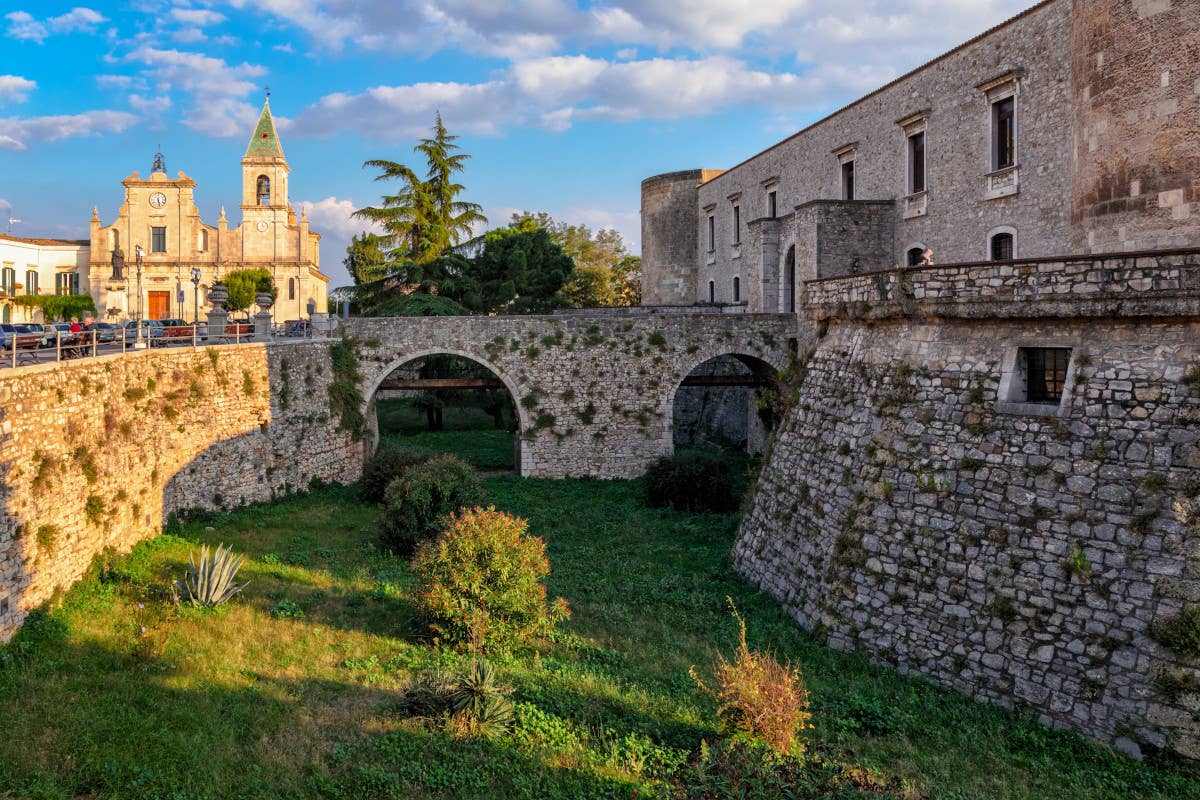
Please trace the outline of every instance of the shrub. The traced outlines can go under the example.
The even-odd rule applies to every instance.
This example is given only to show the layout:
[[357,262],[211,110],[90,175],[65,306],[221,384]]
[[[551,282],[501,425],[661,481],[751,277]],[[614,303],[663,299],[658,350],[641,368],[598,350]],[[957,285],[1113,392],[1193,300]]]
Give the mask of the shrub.
[[424,720],[434,726],[457,734],[490,737],[502,736],[510,730],[514,721],[514,705],[507,697],[511,690],[498,684],[494,667],[484,659],[476,659],[460,675],[449,677],[440,675],[415,681],[407,687],[400,704],[400,710],[407,716]]
[[550,632],[557,623],[570,615],[567,605],[561,598],[548,605],[542,579],[550,572],[543,539],[528,535],[526,521],[490,507],[465,511],[449,519],[446,529],[434,540],[422,543],[412,564],[418,587],[417,608],[433,632],[442,640],[470,646],[474,650],[499,650]]
[[176,604],[189,603],[194,606],[215,607],[226,602],[245,587],[246,583],[238,584],[233,582],[245,557],[232,555],[231,548],[223,548],[219,544],[210,558],[208,546],[202,546],[198,563],[189,553],[189,567],[183,580],[175,581],[171,591]]
[[383,502],[385,492],[389,484],[412,467],[429,460],[433,454],[427,451],[403,448],[395,445],[385,444],[380,446],[372,456],[365,463],[359,487],[361,499],[373,503]]
[[747,733],[761,740],[779,754],[794,752],[797,736],[806,728],[811,717],[808,694],[800,671],[789,664],[782,664],[769,652],[752,651],[747,647],[745,622],[733,607],[733,614],[739,625],[739,648],[732,662],[720,655],[714,671],[718,687],[711,689],[697,676],[694,666],[689,672],[700,688],[718,699],[718,716],[730,728]]
[[390,483],[384,493],[385,506],[380,519],[381,540],[384,546],[396,553],[410,554],[421,540],[431,538],[438,533],[441,518],[462,508],[481,504],[486,498],[483,482],[477,471],[459,458],[448,454],[430,459],[409,469]]
[[1152,637],[1170,651],[1182,656],[1200,656],[1200,603],[1184,609],[1179,615],[1171,617],[1152,626],[1151,631]]
[[647,504],[652,507],[668,507],[685,511],[708,511],[727,513],[737,508],[733,477],[727,464],[713,456],[700,453],[690,453],[661,458],[652,464],[644,476],[644,485]]

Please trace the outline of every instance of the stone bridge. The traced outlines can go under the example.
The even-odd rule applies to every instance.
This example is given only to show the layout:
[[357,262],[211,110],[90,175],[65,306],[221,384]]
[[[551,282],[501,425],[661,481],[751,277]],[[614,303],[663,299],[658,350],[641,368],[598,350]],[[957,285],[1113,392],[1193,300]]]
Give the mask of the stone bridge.
[[359,318],[349,320],[342,330],[357,343],[366,416],[371,426],[375,424],[374,403],[382,384],[396,369],[413,360],[435,354],[452,354],[470,359],[492,371],[512,395],[519,420],[517,465],[520,475],[542,477],[584,476],[614,478],[639,476],[654,459],[672,452],[672,421],[677,389],[694,368],[717,356],[736,356],[758,377],[787,366],[789,349],[796,346],[796,317],[792,315],[713,313],[635,309],[621,312],[590,312],[543,316]]

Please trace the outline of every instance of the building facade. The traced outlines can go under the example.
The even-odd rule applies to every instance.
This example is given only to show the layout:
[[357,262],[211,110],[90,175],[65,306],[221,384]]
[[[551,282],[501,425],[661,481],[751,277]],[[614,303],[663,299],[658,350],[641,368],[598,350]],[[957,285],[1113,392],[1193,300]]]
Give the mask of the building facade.
[[[0,313],[5,321],[40,321],[41,311],[10,300],[14,295],[91,294],[101,320],[123,321],[139,314],[148,319],[180,318],[189,321],[203,319],[211,307],[207,300],[208,291],[228,271],[263,267],[273,274],[278,294],[271,313],[277,322],[307,318],[310,300],[318,314],[326,312],[328,279],[320,270],[320,234],[311,230],[305,213],[298,219],[288,200],[289,166],[266,102],[242,160],[241,225],[230,227],[223,208],[215,226],[202,220],[194,201],[195,181],[182,172],[169,178],[161,154],[157,155],[150,176],[142,177],[136,171],[123,181],[124,200],[113,223],[105,224],[93,207],[89,240],[54,240],[0,235]],[[118,251],[125,265],[118,275],[114,270],[113,256]],[[139,246],[144,251],[139,282],[137,253]]]
[[648,305],[734,304],[752,311],[794,311],[803,281],[916,263],[927,249],[938,264],[1200,246],[1200,0],[1047,0],[728,170],[690,170],[651,177],[642,183],[643,300]]
[[[230,270],[263,267],[273,274],[278,293],[272,314],[277,321],[307,317],[310,299],[318,312],[326,311],[328,278],[320,272],[320,234],[310,230],[306,214],[298,219],[288,200],[289,169],[268,104],[264,105],[242,160],[242,224],[231,228],[223,208],[215,226],[202,220],[194,201],[195,181],[182,172],[170,179],[160,155],[150,175],[142,178],[137,171],[122,181],[126,193],[115,220],[105,225],[94,208],[91,224],[87,283],[103,318],[129,318],[140,313],[148,319],[181,318],[189,321],[202,318],[208,310],[207,290]],[[113,254],[118,250],[126,263],[120,278],[113,271]],[[140,307],[136,251],[143,250]]]
[[88,242],[80,240],[64,240],[18,237],[0,234],[0,322],[23,322],[40,321],[41,312],[34,307],[20,303],[19,297],[59,293],[77,295],[86,284],[88,261]]

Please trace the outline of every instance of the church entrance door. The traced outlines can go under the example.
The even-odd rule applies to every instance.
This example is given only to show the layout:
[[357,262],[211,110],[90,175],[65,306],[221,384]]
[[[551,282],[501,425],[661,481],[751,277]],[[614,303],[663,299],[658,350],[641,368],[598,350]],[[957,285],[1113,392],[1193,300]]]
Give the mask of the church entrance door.
[[151,320],[156,320],[165,319],[170,317],[170,291],[150,291],[148,294],[148,311],[147,318]]

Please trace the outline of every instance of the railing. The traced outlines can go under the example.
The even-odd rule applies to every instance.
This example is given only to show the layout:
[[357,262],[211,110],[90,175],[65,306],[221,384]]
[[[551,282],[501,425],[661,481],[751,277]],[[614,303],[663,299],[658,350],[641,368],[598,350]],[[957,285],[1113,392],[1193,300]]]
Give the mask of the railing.
[[276,341],[294,341],[300,339],[327,338],[330,332],[317,332],[312,325],[290,326],[276,325],[264,333],[256,333],[254,323],[232,322],[226,324],[222,332],[214,336],[207,325],[145,326],[140,333],[134,328],[98,329],[76,332],[53,330],[25,332],[0,332],[0,367],[14,369],[25,366],[169,347],[189,347],[193,349],[214,345],[235,345]]

